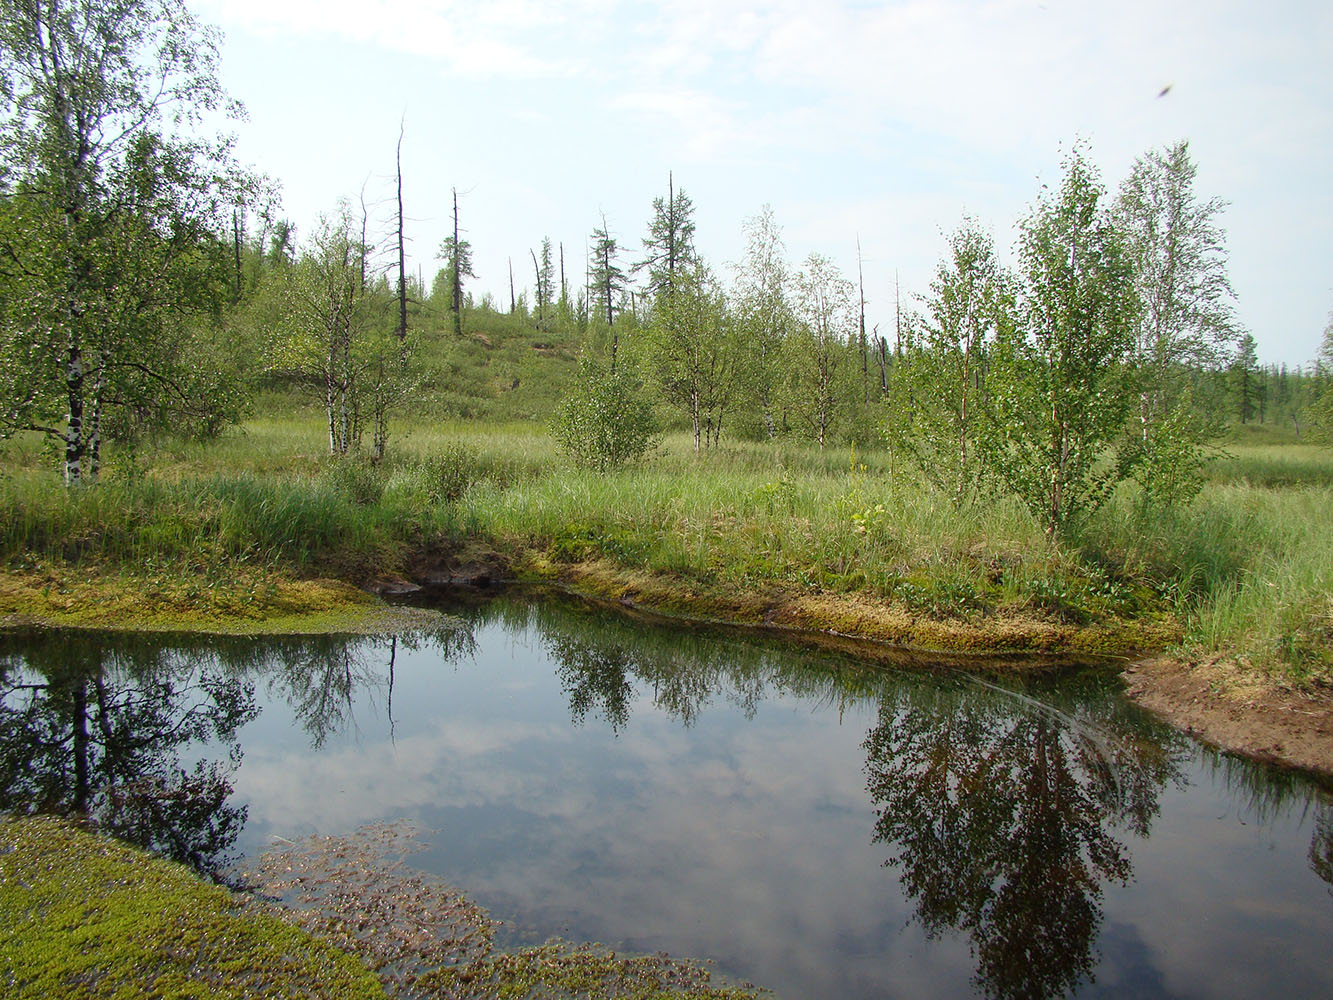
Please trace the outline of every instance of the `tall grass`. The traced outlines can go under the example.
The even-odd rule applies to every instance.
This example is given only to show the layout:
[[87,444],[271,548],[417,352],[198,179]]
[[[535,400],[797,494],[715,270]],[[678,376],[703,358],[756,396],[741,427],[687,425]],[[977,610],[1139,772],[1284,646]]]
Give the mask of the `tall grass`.
[[[1238,652],[1259,666],[1299,681],[1333,681],[1333,486],[1311,485],[1285,488],[1261,487],[1245,480],[1208,484],[1193,503],[1182,510],[1142,512],[1127,502],[1109,509],[1086,540],[1098,559],[1115,559],[1129,571],[1151,581],[1172,601],[1187,627],[1187,643],[1203,652]],[[1324,455],[1321,468],[1333,471],[1333,456]],[[1263,456],[1264,461],[1283,462],[1283,457]]]
[[1209,467],[1209,479],[1197,501],[1181,509],[1144,511],[1128,490],[1072,539],[1053,547],[1022,505],[1006,500],[957,509],[890,454],[779,443],[730,442],[697,456],[687,434],[669,435],[645,464],[604,476],[568,467],[541,425],[420,422],[397,432],[384,464],[330,460],[319,413],[289,418],[255,420],[209,444],[162,441],[108,457],[103,484],[65,491],[39,446],[28,440],[3,444],[6,473],[0,475],[0,557],[12,564],[35,558],[203,568],[246,562],[347,575],[395,567],[410,550],[435,541],[471,535],[516,552],[538,550],[559,561],[601,559],[736,590],[793,587],[877,595],[940,614],[978,614],[1025,607],[1075,618],[1174,607],[1194,649],[1236,653],[1299,680],[1333,681],[1333,453],[1302,445],[1236,444]]

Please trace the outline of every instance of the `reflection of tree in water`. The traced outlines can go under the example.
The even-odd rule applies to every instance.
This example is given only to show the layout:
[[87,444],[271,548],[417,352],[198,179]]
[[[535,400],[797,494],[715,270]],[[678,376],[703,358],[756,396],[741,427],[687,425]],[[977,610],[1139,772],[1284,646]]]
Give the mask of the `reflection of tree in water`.
[[1330,893],[1333,894],[1333,809],[1325,805],[1316,817],[1315,828],[1308,856],[1312,871],[1322,880],[1330,886]]
[[[88,637],[56,632],[27,637],[20,643],[8,635],[0,646],[0,808],[18,811],[52,811],[84,814],[103,830],[214,875],[224,866],[245,817],[245,808],[225,804],[231,792],[230,770],[240,759],[236,731],[257,714],[252,686],[201,668],[199,657],[128,637]],[[188,770],[178,756],[187,746],[220,743],[225,761],[199,760]]]
[[949,686],[938,678],[926,683],[903,683],[885,693],[877,725],[866,739],[868,787],[877,806],[876,839],[895,847],[887,864],[899,868],[901,884],[917,905],[917,915],[930,937],[955,929],[968,933],[977,965],[975,983],[988,995],[1003,997],[1051,997],[1064,995],[1092,973],[1103,882],[1128,880],[1131,870],[1128,852],[1112,832],[1119,827],[1145,837],[1166,781],[1179,780],[1183,742],[1162,732],[1152,741],[1114,720],[1104,691],[1087,696],[1070,680],[1044,696],[1045,704],[998,689],[960,681]]
[[391,727],[393,722],[393,693],[397,655],[430,647],[446,662],[471,654],[477,645],[471,631],[460,621],[445,618],[439,627],[385,636],[316,635],[291,637],[219,638],[211,647],[220,664],[231,674],[264,676],[269,697],[285,700],[310,737],[313,750],[322,747],[328,738],[355,724],[353,705],[358,693],[368,690],[382,693]]
[[[52,632],[0,635],[0,810],[79,812],[110,833],[216,875],[224,867],[247,814],[245,808],[229,805],[230,774],[241,758],[238,730],[257,715],[252,677],[267,676],[271,695],[286,698],[316,747],[353,721],[350,708],[359,688],[375,684],[386,691],[391,720],[395,658],[400,650],[431,644],[447,661],[473,649],[472,633],[448,619],[437,629],[394,637],[208,637]],[[198,760],[187,771],[179,757],[212,752],[219,749],[221,760]]]
[[604,610],[585,604],[553,601],[538,603],[498,602],[486,610],[514,629],[534,628],[540,633],[568,697],[573,721],[580,725],[591,711],[618,733],[628,725],[637,684],[651,695],[652,704],[689,727],[717,696],[738,708],[746,718],[752,718],[767,693],[793,692],[839,701],[865,695],[868,674],[856,670],[842,673],[832,667],[833,660],[825,656],[822,669],[811,669],[809,655],[747,636],[740,640],[714,629],[647,627],[633,617],[607,614]]

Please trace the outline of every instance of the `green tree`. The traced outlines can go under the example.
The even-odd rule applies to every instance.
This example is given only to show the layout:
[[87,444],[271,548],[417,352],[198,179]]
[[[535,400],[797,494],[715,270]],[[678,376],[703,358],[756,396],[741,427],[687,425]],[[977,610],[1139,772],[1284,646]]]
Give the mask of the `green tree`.
[[785,346],[789,408],[808,428],[822,450],[841,415],[846,386],[850,376],[852,334],[855,329],[855,316],[852,304],[854,285],[843,277],[831,261],[819,254],[811,254],[796,279],[795,311],[798,322]]
[[593,316],[605,316],[607,327],[611,337],[610,348],[610,366],[615,369],[619,345],[619,336],[615,328],[616,305],[626,290],[626,274],[619,265],[617,240],[609,234],[604,216],[602,226],[593,231],[589,263],[589,302]]
[[384,276],[366,273],[374,249],[362,241],[361,228],[344,200],[334,216],[322,218],[303,253],[292,267],[273,273],[267,293],[267,323],[271,331],[268,371],[312,387],[321,396],[326,412],[330,455],[344,455],[359,450],[366,416],[371,417],[374,436],[373,457],[382,457],[387,435],[385,420],[390,409],[402,400],[413,385],[414,340],[398,338],[394,314],[395,296]]
[[747,381],[762,417],[766,436],[771,439],[778,434],[778,422],[773,411],[783,376],[783,347],[795,324],[789,294],[790,278],[780,226],[776,223],[771,207],[765,205],[759,215],[747,220],[744,227],[747,239],[745,255],[736,269],[736,304],[737,320],[745,348],[752,362],[747,367]]
[[741,366],[741,354],[734,324],[722,289],[700,263],[687,272],[678,272],[669,288],[660,291],[652,319],[644,333],[648,371],[665,400],[688,416],[691,422],[695,452],[718,442],[725,413],[734,401],[737,376]]
[[678,192],[674,189],[673,176],[669,173],[668,197],[665,201],[660,197],[654,199],[653,212],[648,235],[643,242],[645,258],[634,265],[633,272],[647,271],[647,294],[654,300],[671,293],[679,276],[690,273],[699,262],[694,246],[695,227],[692,202],[683,189]]
[[1202,469],[1204,442],[1218,430],[1196,400],[1194,386],[1199,370],[1221,370],[1238,337],[1227,270],[1226,238],[1218,222],[1226,203],[1216,198],[1201,201],[1193,192],[1197,168],[1190,158],[1186,141],[1139,157],[1121,188],[1114,209],[1115,222],[1125,234],[1140,306],[1135,322],[1135,350],[1139,384],[1135,441],[1125,456],[1143,486],[1146,501],[1179,501],[1195,493],[1202,478],[1181,475],[1182,469]]
[[549,331],[552,317],[554,294],[553,290],[554,272],[550,237],[543,237],[540,260],[534,250],[530,252],[533,259],[536,286],[535,295],[535,305],[538,329],[544,332]]
[[470,242],[460,238],[457,191],[453,188],[453,232],[443,240],[437,258],[445,261],[445,280],[450,300],[455,336],[462,337],[462,314],[464,306],[463,278],[477,278],[472,265],[472,250]]
[[627,366],[606,367],[586,356],[580,363],[579,378],[573,390],[561,403],[555,415],[553,433],[562,449],[576,465],[605,472],[642,460],[657,440],[657,426],[638,379]]
[[1099,507],[1118,481],[1120,468],[1108,455],[1121,439],[1138,390],[1133,374],[1135,300],[1131,266],[1116,228],[1101,205],[1103,190],[1092,167],[1077,149],[1065,160],[1063,181],[1056,193],[1043,195],[1029,217],[1021,223],[1018,322],[996,341],[987,383],[1006,437],[1006,446],[993,452],[998,472],[1041,522],[1050,537]]
[[84,0],[45,4],[7,0],[0,1],[0,169],[8,208],[0,245],[10,296],[0,340],[6,397],[0,410],[0,432],[34,429],[62,441],[64,477],[71,486],[96,475],[104,411],[119,409],[161,423],[185,413],[207,429],[221,420],[205,368],[219,360],[202,350],[197,316],[226,287],[233,206],[250,181],[232,166],[229,141],[205,138],[199,129],[203,112],[240,110],[225,97],[216,77],[217,35],[201,27],[178,0],[129,0],[111,5]]
[[897,399],[905,402],[890,419],[887,431],[895,446],[909,454],[927,477],[959,505],[974,491],[985,467],[983,449],[994,427],[985,413],[985,372],[990,347],[1012,315],[1012,283],[995,258],[992,238],[972,220],[966,220],[948,239],[949,257],[938,265],[929,296],[925,299],[926,315],[910,326],[909,347],[894,371]]
[[1323,334],[1318,355],[1314,365],[1314,376],[1307,380],[1312,383],[1311,390],[1307,390],[1312,398],[1308,407],[1316,438],[1327,443],[1333,443],[1333,312],[1331,312]]
[[1236,407],[1236,412],[1242,424],[1246,424],[1257,416],[1261,387],[1261,374],[1257,354],[1257,344],[1253,336],[1247,333],[1241,339],[1238,349],[1229,369],[1233,396]]

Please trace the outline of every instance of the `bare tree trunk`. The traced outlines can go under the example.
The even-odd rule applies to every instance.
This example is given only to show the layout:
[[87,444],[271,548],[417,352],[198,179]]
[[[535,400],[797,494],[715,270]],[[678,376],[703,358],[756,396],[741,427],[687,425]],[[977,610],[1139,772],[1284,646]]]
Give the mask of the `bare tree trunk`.
[[863,277],[862,255],[858,234],[857,241],[859,303],[859,347],[862,363],[862,377],[864,402],[869,404],[870,396],[868,373],[868,345],[866,333],[864,283]]
[[900,289],[898,272],[895,268],[895,357],[900,357],[902,352],[901,343],[901,320]]
[[452,300],[454,317],[454,331],[456,337],[461,338],[462,334],[462,302],[460,264],[461,253],[459,247],[459,220],[457,192],[455,187],[452,191],[453,199],[453,253],[454,257],[452,271]]
[[508,257],[509,283],[511,298],[510,315],[516,311],[516,300],[513,274],[512,257]]
[[87,436],[87,443],[89,455],[89,480],[95,483],[98,479],[100,472],[100,420],[105,383],[105,369],[99,366],[94,385],[91,407],[90,432]]
[[408,327],[407,308],[407,292],[405,268],[405,245],[402,172],[401,165],[401,150],[404,134],[404,125],[400,121],[400,134],[397,146],[396,161],[398,277],[399,322],[397,332],[400,342],[405,342]]
[[537,325],[539,330],[544,328],[544,298],[542,286],[542,278],[540,266],[536,257],[535,251],[530,248],[530,255],[533,261],[536,286]]
[[667,230],[667,275],[666,290],[669,295],[673,291],[678,252],[676,244],[677,221],[675,211],[673,173],[669,171],[668,225]]

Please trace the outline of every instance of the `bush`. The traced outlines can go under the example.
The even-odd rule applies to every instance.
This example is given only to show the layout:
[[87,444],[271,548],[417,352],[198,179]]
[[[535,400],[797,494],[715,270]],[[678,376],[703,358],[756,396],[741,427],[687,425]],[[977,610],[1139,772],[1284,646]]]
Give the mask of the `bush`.
[[573,392],[562,401],[556,414],[552,432],[564,451],[577,466],[607,471],[640,461],[658,442],[658,429],[649,405],[641,394],[641,385],[624,367],[604,369],[595,362],[585,359],[580,365],[580,377]]

